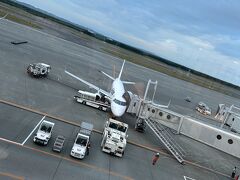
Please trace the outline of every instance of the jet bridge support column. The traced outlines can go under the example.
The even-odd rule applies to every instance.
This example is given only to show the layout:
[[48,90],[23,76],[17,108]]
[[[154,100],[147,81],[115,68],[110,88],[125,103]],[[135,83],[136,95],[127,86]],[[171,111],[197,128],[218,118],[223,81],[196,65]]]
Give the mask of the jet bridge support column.
[[[159,82],[155,81],[155,82],[150,79],[149,80],[146,87],[144,95],[144,98],[142,99],[139,98],[138,111],[136,113],[136,117],[138,117],[135,123],[135,129],[138,131],[144,132],[146,127],[145,122],[146,121],[142,120],[146,118],[141,116],[141,111],[142,113],[144,109],[143,108],[145,103],[149,103],[153,102],[155,95],[157,87],[157,83]],[[151,100],[146,100],[148,94],[149,88],[152,83],[154,85],[154,89],[153,94]]]
[[148,82],[145,92],[143,100],[145,101],[148,93],[149,87],[152,83],[154,86],[154,90],[153,95],[151,101],[152,103],[154,99],[157,86],[158,81],[157,83],[157,81],[153,82],[155,81],[151,81],[151,78]]
[[[181,146],[177,144],[170,132],[167,131],[168,128],[175,130],[178,134],[180,132],[181,126],[183,122],[183,116],[167,109],[169,105],[166,106],[154,103],[154,99],[157,87],[157,81],[153,82],[153,81],[149,80],[145,90],[144,97],[143,99],[139,99],[139,107],[137,112],[136,113],[137,119],[135,125],[135,130],[144,132],[147,125],[150,128],[159,140],[176,159],[181,163],[185,162],[184,161],[183,157],[185,156],[185,152]],[[152,97],[148,95],[149,88],[152,83],[154,86]]]

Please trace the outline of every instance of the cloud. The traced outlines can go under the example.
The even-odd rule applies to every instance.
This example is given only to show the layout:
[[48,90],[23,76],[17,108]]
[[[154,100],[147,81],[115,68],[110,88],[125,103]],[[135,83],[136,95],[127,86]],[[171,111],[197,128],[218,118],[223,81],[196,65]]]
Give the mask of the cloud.
[[234,64],[239,65],[240,63],[239,61],[233,61]]
[[[215,0],[209,1],[193,1],[189,0],[173,1],[166,0],[132,1],[124,0],[120,1],[114,0],[106,0],[104,3],[100,0],[79,1],[77,0],[54,0],[46,2],[35,0],[22,0],[73,22],[90,28],[117,40],[148,51],[175,62],[208,74],[215,77],[240,85],[240,80],[234,78],[240,76],[239,66],[240,62],[240,37],[239,33],[240,25],[240,2],[236,1]],[[232,78],[233,74],[236,77]]]

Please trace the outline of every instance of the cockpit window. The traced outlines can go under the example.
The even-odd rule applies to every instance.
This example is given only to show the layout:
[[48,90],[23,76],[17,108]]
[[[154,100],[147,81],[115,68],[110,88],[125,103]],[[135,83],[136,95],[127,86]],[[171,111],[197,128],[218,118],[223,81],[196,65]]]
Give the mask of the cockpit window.
[[126,106],[127,105],[126,102],[121,101],[116,99],[112,100],[117,104],[122,106]]

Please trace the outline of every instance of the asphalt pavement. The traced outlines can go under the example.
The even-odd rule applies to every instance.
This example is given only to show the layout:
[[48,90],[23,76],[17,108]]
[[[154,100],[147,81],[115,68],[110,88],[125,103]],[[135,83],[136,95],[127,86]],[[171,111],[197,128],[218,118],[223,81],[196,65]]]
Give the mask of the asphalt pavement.
[[[0,178],[5,179],[89,179],[181,179],[187,176],[193,179],[229,179],[225,176],[230,174],[233,167],[239,164],[238,159],[186,137],[178,135],[174,136],[187,152],[186,165],[179,164],[171,155],[165,154],[167,152],[148,128],[145,134],[134,131],[135,118],[129,115],[122,116],[121,120],[129,124],[129,141],[134,143],[128,143],[124,158],[117,158],[101,152],[100,146],[101,134],[93,133],[90,155],[81,161],[69,157],[70,150],[79,127],[77,125],[84,121],[94,124],[94,129],[101,132],[109,114],[75,102],[73,97],[78,89],[89,90],[89,88],[64,73],[65,69],[82,78],[106,90],[110,90],[111,80],[99,72],[99,69],[109,74],[118,74],[123,60],[93,50],[55,37],[6,20],[0,20],[0,63],[0,99],[20,106],[16,107],[4,103],[0,103],[0,139]],[[158,84],[155,101],[166,105],[171,98],[170,109],[182,114],[206,119],[194,111],[197,102],[203,101],[215,111],[219,103],[240,105],[238,99],[206,89],[130,63],[126,62],[122,78],[123,80],[136,82],[136,86],[126,85],[126,89],[142,96],[148,79],[157,80]],[[33,134],[29,135],[46,113],[48,120],[55,122],[53,136],[47,147],[37,145],[32,142]],[[26,70],[27,64],[36,62],[43,62],[51,65],[52,69],[48,78],[36,79],[27,75]],[[67,138],[63,153],[55,154],[51,149],[55,137],[60,134]],[[159,161],[156,166],[151,166],[151,160],[155,150],[162,152]],[[9,43],[16,40],[28,41],[28,43],[17,45]],[[187,96],[192,97],[192,102],[187,102],[183,99]],[[72,123],[61,122],[62,119]],[[24,111],[25,107],[31,109]],[[52,119],[49,115],[56,117]]]

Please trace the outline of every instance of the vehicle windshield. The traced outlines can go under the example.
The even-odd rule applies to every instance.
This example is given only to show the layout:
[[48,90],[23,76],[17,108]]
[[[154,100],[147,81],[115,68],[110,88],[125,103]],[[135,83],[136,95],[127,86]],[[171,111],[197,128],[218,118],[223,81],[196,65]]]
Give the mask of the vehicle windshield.
[[44,132],[50,133],[51,132],[51,128],[52,128],[49,124],[45,123],[42,123],[40,130]]
[[112,100],[117,104],[122,106],[126,106],[126,102],[121,101],[116,99]]
[[86,146],[87,143],[87,139],[86,139],[82,137],[78,137],[76,141],[76,144],[83,145],[81,146]]
[[124,126],[117,124],[116,124],[112,122],[110,122],[109,126],[110,128],[118,130],[122,132],[126,132],[126,129],[128,129]]

